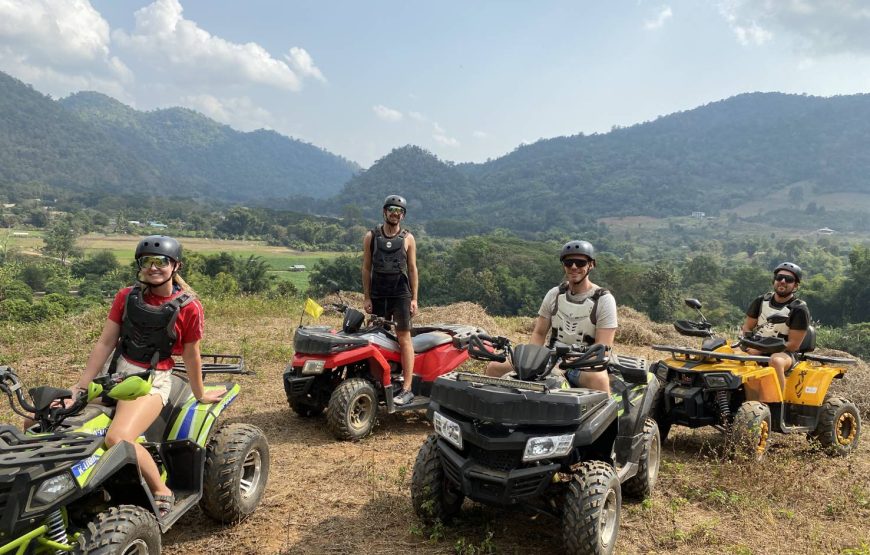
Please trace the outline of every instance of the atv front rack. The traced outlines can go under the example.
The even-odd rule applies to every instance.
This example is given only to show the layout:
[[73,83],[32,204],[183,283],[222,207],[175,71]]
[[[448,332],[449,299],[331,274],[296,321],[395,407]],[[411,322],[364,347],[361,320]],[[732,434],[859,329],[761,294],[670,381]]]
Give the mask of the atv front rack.
[[[240,355],[216,354],[201,354],[203,374],[215,374],[219,373],[226,374],[242,374],[249,375],[255,373],[246,369],[243,357]],[[186,368],[183,360],[176,360],[173,371],[182,372],[186,372]]]
[[663,351],[670,352],[675,355],[684,355],[685,358],[697,357],[701,360],[707,359],[724,360],[731,360],[745,362],[754,362],[768,365],[770,356],[741,355],[715,352],[667,345],[653,344],[652,349],[659,351]]
[[533,391],[543,393],[549,390],[544,384],[540,383],[530,382],[508,378],[504,378],[494,377],[477,374],[461,372],[457,372],[456,377],[457,381],[469,382],[477,384],[488,385],[496,385],[521,390]]
[[0,469],[13,469],[23,466],[37,464],[78,461],[89,456],[102,445],[104,438],[98,435],[72,432],[32,436],[26,435],[13,426],[0,426]]

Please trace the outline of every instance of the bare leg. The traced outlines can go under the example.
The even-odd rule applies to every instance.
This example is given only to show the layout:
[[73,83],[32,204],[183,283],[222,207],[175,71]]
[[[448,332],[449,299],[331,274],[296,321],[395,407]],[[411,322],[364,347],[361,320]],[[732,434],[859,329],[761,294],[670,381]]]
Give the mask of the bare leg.
[[149,488],[154,495],[171,495],[171,491],[161,480],[160,473],[153,459],[146,449],[140,444],[136,443],[136,439],[154,422],[162,409],[162,401],[159,395],[149,395],[130,401],[119,401],[113,421],[110,426],[106,436],[106,444],[110,447],[122,441],[127,441],[134,445],[140,470]]
[[784,392],[786,379],[785,372],[792,364],[792,357],[784,353],[776,353],[770,356],[770,364],[776,371],[779,379],[780,389]]
[[594,372],[580,372],[580,386],[605,392],[609,394],[610,392],[610,385],[608,373],[605,371],[596,371]]
[[511,364],[507,362],[491,362],[487,364],[485,372],[487,376],[497,377],[501,377],[513,370]]
[[397,330],[396,334],[401,350],[402,365],[404,382],[403,390],[411,391],[413,376],[415,354],[413,349],[413,345],[410,330]]

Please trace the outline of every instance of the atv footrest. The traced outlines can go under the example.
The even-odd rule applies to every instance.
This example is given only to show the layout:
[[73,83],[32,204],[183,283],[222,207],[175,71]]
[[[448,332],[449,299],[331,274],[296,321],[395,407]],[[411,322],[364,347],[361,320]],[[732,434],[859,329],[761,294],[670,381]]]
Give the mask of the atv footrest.
[[201,496],[200,492],[193,490],[186,490],[176,489],[173,492],[176,497],[176,501],[171,511],[164,517],[158,519],[162,531],[166,532],[179,518],[185,514],[200,500]]
[[421,396],[416,396],[411,403],[406,404],[402,405],[394,405],[394,412],[401,412],[415,410],[426,409],[430,403],[429,397]]

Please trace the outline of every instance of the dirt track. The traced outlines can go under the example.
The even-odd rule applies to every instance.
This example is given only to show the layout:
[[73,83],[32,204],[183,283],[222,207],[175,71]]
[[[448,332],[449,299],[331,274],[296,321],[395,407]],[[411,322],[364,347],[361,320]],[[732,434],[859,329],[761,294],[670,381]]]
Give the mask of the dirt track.
[[[267,304],[247,303],[222,307],[208,303],[207,350],[214,352],[242,352],[257,375],[238,378],[243,390],[223,421],[250,422],[264,429],[271,445],[271,479],[261,507],[250,518],[233,526],[217,526],[196,509],[184,516],[164,538],[165,553],[242,554],[336,554],[557,553],[562,551],[558,522],[545,516],[499,510],[466,502],[461,520],[448,528],[422,528],[410,508],[409,483],[416,452],[431,428],[421,415],[383,416],[373,436],[359,443],[337,443],[327,432],[323,418],[301,419],[288,410],[280,377],[290,357],[293,329],[299,319]],[[715,431],[695,432],[677,429],[663,446],[663,465],[659,483],[650,502],[624,506],[617,553],[671,552],[694,553],[829,553],[870,547],[870,451],[866,434],[859,452],[846,459],[832,459],[812,450],[803,437],[774,435],[769,458],[761,465],[736,465],[721,456],[722,439]],[[95,313],[66,322],[4,330],[0,340],[4,361],[15,365],[28,385],[38,382],[63,385],[76,376],[105,315]],[[488,322],[495,332],[524,337],[527,322],[494,320],[483,314],[473,315],[467,306],[436,313],[439,320],[446,313]],[[653,355],[640,348],[625,347],[623,352]],[[654,329],[648,322],[635,322],[635,328]],[[626,319],[626,338],[631,327]]]

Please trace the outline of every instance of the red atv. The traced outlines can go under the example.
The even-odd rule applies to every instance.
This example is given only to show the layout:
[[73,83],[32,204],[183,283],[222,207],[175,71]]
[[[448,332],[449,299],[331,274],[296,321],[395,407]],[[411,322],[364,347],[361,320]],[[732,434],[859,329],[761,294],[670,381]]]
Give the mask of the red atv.
[[358,440],[368,435],[375,425],[379,406],[384,406],[388,413],[428,408],[431,386],[436,378],[455,369],[468,359],[467,343],[470,336],[486,332],[474,326],[443,324],[415,327],[411,331],[415,354],[414,373],[412,387],[415,399],[407,405],[394,405],[393,395],[403,384],[400,349],[396,336],[390,331],[394,322],[371,316],[366,326],[364,313],[342,303],[328,305],[344,315],[341,331],[325,326],[299,326],[294,337],[294,357],[283,376],[285,390],[290,407],[301,417],[314,417],[326,410],[328,427],[335,437],[342,440]]

